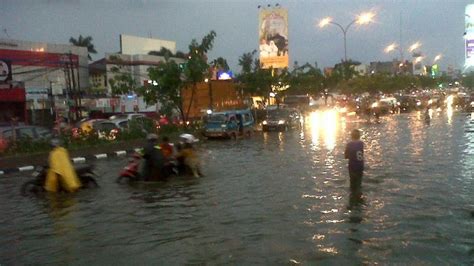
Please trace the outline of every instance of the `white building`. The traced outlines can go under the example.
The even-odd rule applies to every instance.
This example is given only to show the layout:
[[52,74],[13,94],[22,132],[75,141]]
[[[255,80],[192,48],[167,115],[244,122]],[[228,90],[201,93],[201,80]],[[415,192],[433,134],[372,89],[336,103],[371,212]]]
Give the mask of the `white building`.
[[[148,53],[152,51],[159,51],[163,48],[170,50],[174,55],[176,52],[176,42],[150,38],[145,38],[126,35],[121,35],[120,38],[121,53],[106,53],[104,58],[95,62],[90,65],[90,80],[94,91],[105,89],[104,94],[112,96],[112,89],[110,80],[119,75],[130,75],[134,80],[137,87],[143,85],[149,81],[148,70],[151,67],[155,67],[166,60],[163,56],[149,55]],[[142,98],[135,95],[121,95],[121,110],[127,112],[133,112],[136,105],[140,111],[156,111],[156,105],[148,106],[144,103]],[[173,57],[171,59],[178,63],[185,63],[186,59]],[[109,108],[107,105],[105,108]]]

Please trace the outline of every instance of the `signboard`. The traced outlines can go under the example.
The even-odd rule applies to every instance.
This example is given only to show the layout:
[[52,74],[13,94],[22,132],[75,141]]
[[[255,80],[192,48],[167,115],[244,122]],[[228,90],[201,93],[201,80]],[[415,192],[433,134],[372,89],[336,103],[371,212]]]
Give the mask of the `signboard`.
[[464,66],[466,70],[474,66],[474,4],[470,4],[466,6],[465,11],[465,66]]
[[261,9],[259,16],[259,57],[262,68],[284,68],[288,67],[288,10],[281,8],[272,8],[270,9]]
[[8,60],[6,60],[0,59],[0,83],[5,83],[12,80],[11,62]]
[[44,100],[48,99],[48,95],[49,89],[47,88],[27,88],[26,91],[26,100]]

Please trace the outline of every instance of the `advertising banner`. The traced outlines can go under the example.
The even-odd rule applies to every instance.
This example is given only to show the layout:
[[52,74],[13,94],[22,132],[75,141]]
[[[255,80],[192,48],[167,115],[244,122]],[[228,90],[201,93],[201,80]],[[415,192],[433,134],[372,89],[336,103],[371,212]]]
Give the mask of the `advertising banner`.
[[12,80],[11,62],[8,60],[0,59],[0,83],[5,83]]
[[271,9],[261,9],[259,17],[259,57],[262,68],[284,68],[288,67],[288,10],[281,8],[273,8]]
[[465,65],[465,69],[470,68],[474,66],[474,4],[470,4],[466,6],[465,13]]

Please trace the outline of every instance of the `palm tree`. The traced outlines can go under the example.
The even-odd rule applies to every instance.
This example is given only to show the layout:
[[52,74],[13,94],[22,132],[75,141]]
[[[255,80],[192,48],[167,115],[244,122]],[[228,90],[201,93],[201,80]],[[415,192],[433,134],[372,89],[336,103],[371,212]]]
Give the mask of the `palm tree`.
[[76,39],[72,37],[69,40],[69,41],[72,45],[82,47],[86,47],[88,51],[88,59],[91,60],[92,60],[90,54],[96,54],[97,52],[95,49],[93,44],[92,43],[93,38],[90,36],[84,37],[81,35],[80,34],[78,39]]

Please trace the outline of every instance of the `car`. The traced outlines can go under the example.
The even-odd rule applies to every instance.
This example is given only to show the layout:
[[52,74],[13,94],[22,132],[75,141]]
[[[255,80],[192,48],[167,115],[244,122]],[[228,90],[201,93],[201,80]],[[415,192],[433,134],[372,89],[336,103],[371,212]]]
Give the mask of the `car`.
[[4,152],[8,148],[9,144],[14,138],[19,139],[24,139],[28,138],[34,140],[46,140],[52,138],[52,131],[46,128],[38,126],[27,126],[23,125],[21,126],[16,126],[14,129],[10,126],[6,126],[0,127],[0,152]]
[[268,110],[266,118],[262,123],[262,131],[269,131],[273,130],[280,131],[285,131],[294,128],[300,129],[301,125],[301,119],[302,115],[299,111],[295,109],[289,108],[285,109]]
[[215,112],[209,115],[205,118],[204,126],[203,135],[208,138],[228,138],[235,139],[239,136],[251,136],[254,130],[255,122],[252,112],[248,108],[243,110],[232,110],[219,112]]
[[116,120],[123,119],[130,120],[134,118],[142,117],[146,117],[145,114],[135,113],[130,113],[128,114],[117,114],[110,117],[108,118],[111,120]]

